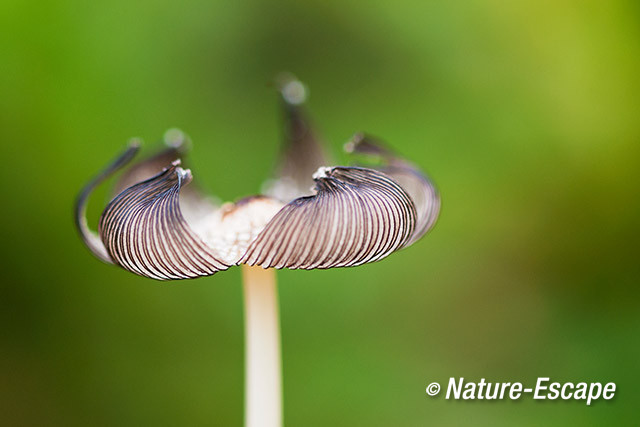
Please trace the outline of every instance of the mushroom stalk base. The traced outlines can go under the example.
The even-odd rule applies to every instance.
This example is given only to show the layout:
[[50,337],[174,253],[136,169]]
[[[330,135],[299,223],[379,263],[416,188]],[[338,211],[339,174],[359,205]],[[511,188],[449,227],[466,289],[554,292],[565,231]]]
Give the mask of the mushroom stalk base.
[[245,427],[282,427],[282,419],[281,362],[279,316],[276,280],[275,270],[254,266],[242,265],[244,287],[245,321]]

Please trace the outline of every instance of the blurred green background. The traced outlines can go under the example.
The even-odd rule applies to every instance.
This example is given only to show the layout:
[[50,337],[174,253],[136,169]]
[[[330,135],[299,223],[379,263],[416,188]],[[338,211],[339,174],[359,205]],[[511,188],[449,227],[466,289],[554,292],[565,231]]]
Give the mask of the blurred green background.
[[[269,83],[279,70],[294,71],[310,88],[309,111],[334,152],[357,130],[375,134],[428,171],[442,190],[443,208],[437,228],[419,243],[378,263],[352,269],[307,272],[279,271],[284,359],[284,417],[288,426],[559,425],[637,424],[640,383],[639,263],[640,9],[637,1],[487,1],[309,2],[111,1],[107,2],[3,0],[0,4],[0,119],[2,127],[2,283],[0,289],[0,424],[50,426],[241,425],[243,408],[243,316],[239,268],[198,280],[167,283],[153,282],[99,262],[84,248],[72,225],[72,206],[77,190],[134,136],[146,138],[149,153],[167,128],[179,126],[195,141],[189,162],[201,186],[226,201],[255,193],[272,170],[282,135],[277,97]],[[533,383],[542,375],[558,381],[617,382],[616,398],[591,405],[573,401],[459,402],[425,396],[425,385],[452,377]],[[104,189],[91,200],[90,219],[95,224],[108,195]]]

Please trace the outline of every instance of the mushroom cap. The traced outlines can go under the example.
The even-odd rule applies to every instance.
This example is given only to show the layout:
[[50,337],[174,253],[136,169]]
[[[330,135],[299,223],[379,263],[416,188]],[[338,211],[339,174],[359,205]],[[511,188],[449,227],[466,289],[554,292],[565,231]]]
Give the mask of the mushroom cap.
[[184,157],[189,140],[180,130],[172,129],[165,134],[166,149],[126,169],[115,185],[115,196],[102,213],[97,234],[89,229],[85,216],[88,198],[94,188],[129,162],[139,150],[140,141],[136,140],[81,191],[76,206],[76,224],[86,245],[101,260],[118,265],[136,274],[160,280],[184,279],[210,275],[238,264],[259,265],[264,268],[319,269],[355,266],[382,259],[395,251],[413,244],[432,228],[439,214],[440,197],[432,182],[413,164],[394,154],[378,141],[363,134],[356,134],[345,146],[346,151],[378,159],[376,168],[357,166],[322,166],[326,157],[300,104],[306,94],[294,78],[288,76],[280,85],[285,114],[286,133],[276,179],[269,182],[267,195],[250,196],[221,206],[193,185],[191,171],[182,166],[180,157]]

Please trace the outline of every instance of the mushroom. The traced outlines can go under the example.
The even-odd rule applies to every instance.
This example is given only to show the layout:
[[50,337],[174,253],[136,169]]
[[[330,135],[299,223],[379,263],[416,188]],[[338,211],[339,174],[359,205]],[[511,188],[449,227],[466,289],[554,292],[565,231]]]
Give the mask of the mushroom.
[[[276,179],[266,183],[264,194],[221,205],[203,196],[191,182],[192,173],[180,165],[188,141],[182,132],[173,129],[165,134],[166,150],[133,166],[122,175],[115,187],[115,195],[101,214],[97,234],[88,227],[85,212],[89,196],[99,184],[129,163],[139,150],[140,142],[134,139],[125,151],[83,188],[76,202],[76,225],[85,244],[99,259],[144,277],[160,280],[188,279],[211,275],[237,265],[243,268],[245,315],[245,348],[246,358],[245,423],[248,427],[282,425],[280,339],[275,269],[323,269],[355,266],[380,260],[392,253],[414,243],[433,227],[439,213],[440,199],[434,185],[416,166],[394,154],[373,138],[358,133],[345,146],[346,151],[376,160],[377,167],[347,166],[324,167],[326,157],[314,134],[302,108],[306,93],[304,85],[291,76],[285,76],[279,83],[285,114],[285,141]],[[312,191],[307,191],[309,184],[315,184]]]

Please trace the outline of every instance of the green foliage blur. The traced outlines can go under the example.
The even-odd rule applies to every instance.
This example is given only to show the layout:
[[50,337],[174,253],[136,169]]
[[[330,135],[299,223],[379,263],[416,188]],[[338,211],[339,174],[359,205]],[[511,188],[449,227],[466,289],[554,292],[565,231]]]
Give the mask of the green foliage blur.
[[[241,426],[243,414],[243,315],[239,268],[198,280],[164,283],[145,279],[97,261],[82,244],[73,227],[72,206],[78,189],[135,136],[145,138],[147,154],[170,126],[184,129],[194,142],[189,161],[196,180],[210,193],[228,201],[257,192],[272,170],[282,136],[273,76],[284,69],[297,74],[310,88],[309,109],[320,132],[336,154],[355,131],[365,131],[381,138],[431,174],[442,192],[443,208],[437,227],[419,243],[378,263],[351,269],[279,272],[283,343],[285,423],[290,426],[557,425],[629,425],[637,420],[640,395],[639,230],[640,102],[640,8],[636,1],[487,1],[307,2],[113,1],[108,2],[5,0],[0,5],[0,122],[2,126],[2,279],[0,287],[0,424],[29,426]],[[426,384],[458,376],[473,381],[519,381],[532,386],[540,375],[558,381],[617,382],[616,398],[587,406],[581,401],[456,402],[425,395]],[[89,216],[94,227],[109,194],[105,187],[92,199]]]

